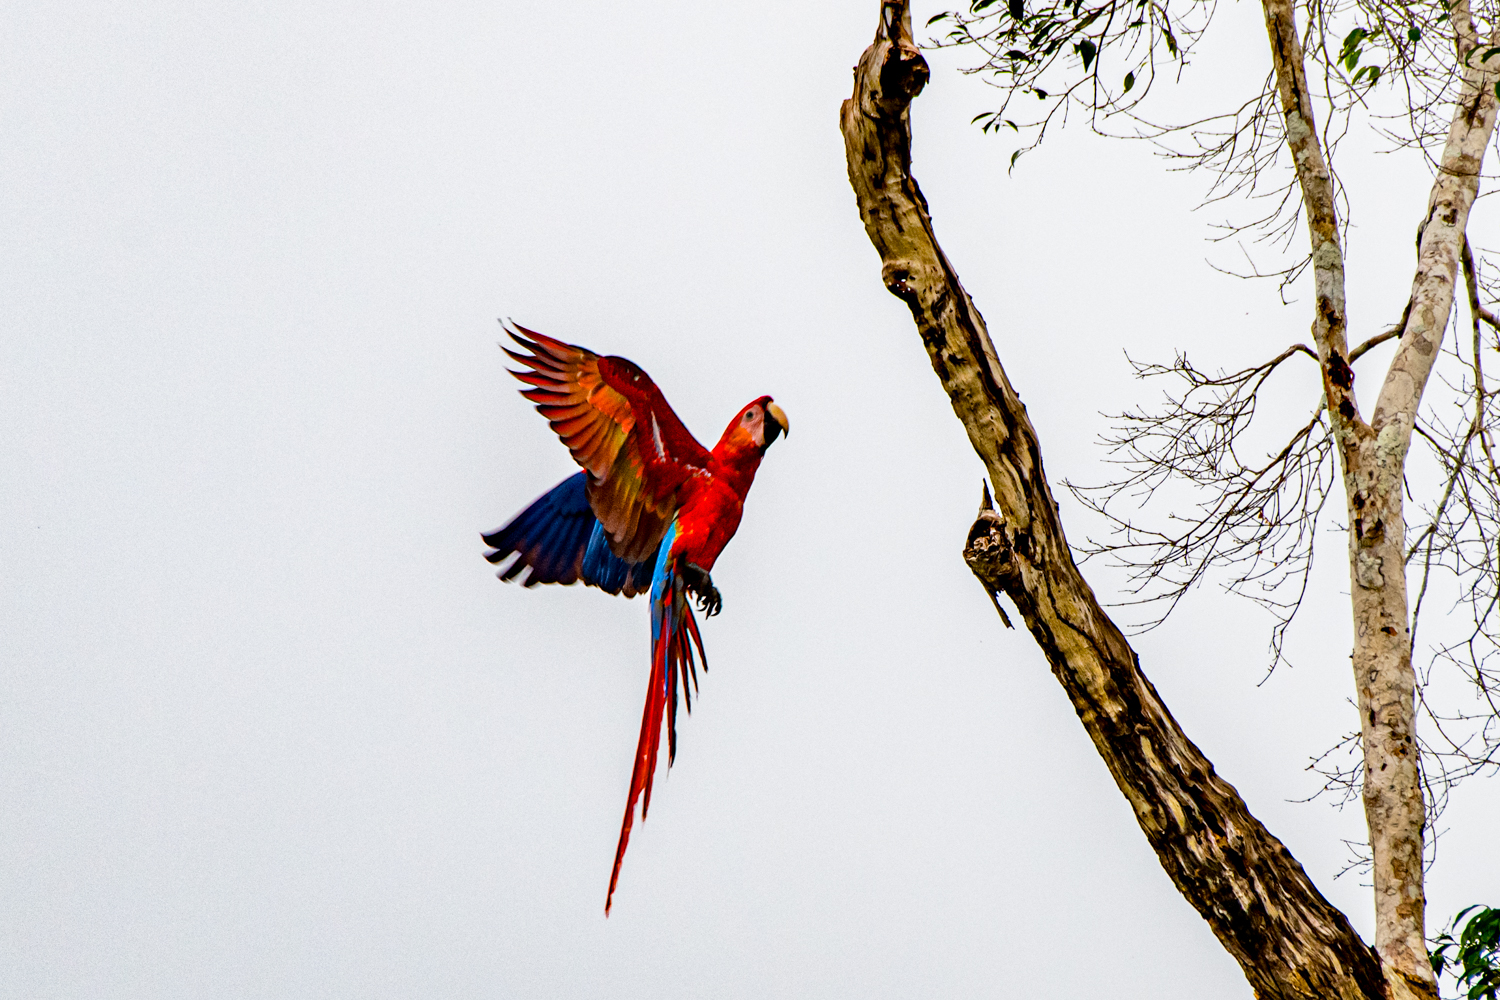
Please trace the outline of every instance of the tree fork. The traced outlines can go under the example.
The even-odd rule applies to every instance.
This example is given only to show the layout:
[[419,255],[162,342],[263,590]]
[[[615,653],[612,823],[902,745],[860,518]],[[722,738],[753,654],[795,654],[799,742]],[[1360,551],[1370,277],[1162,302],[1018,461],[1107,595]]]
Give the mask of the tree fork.
[[1288,147],[1292,153],[1310,237],[1316,304],[1312,329],[1339,451],[1349,522],[1349,560],[1354,639],[1353,659],[1364,759],[1362,794],[1372,852],[1376,948],[1395,989],[1407,988],[1424,997],[1438,996],[1425,941],[1424,839],[1426,816],[1416,742],[1415,676],[1405,572],[1406,532],[1402,494],[1406,456],[1421,397],[1439,350],[1452,304],[1469,212],[1477,193],[1484,152],[1495,125],[1495,100],[1471,19],[1468,0],[1458,0],[1449,12],[1462,69],[1462,85],[1418,240],[1418,268],[1399,330],[1401,339],[1368,424],[1360,417],[1354,395],[1354,373],[1346,361],[1344,273],[1333,184],[1320,142],[1291,0],[1262,0]]
[[1259,998],[1385,998],[1403,993],[1399,979],[1388,984],[1376,953],[1359,939],[1343,914],[1326,901],[1284,846],[1250,813],[1245,803],[1183,732],[1147,679],[1123,634],[1105,612],[1073,561],[1042,466],[1039,443],[1021,400],[1009,382],[982,320],[936,240],[925,201],[910,171],[909,105],[928,80],[928,67],[912,39],[907,0],[883,0],[877,36],[854,69],[854,91],[840,113],[850,179],[869,237],[882,259],[882,278],[887,288],[908,305],[935,371],[995,488],[996,509],[980,510],[964,555],[988,592],[1009,595],[1044,654],[1170,878],[1238,962]]

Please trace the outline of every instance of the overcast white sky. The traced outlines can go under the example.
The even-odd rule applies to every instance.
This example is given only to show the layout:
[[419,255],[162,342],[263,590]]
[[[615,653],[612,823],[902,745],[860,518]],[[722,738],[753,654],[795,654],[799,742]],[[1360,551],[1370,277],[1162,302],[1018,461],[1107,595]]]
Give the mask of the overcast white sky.
[[[885,292],[847,185],[836,113],[877,17],[876,2],[735,4],[53,3],[9,6],[0,31],[0,864],[0,996],[20,998],[329,997],[1249,997],[1238,969],[1167,880],[1027,633],[1005,631],[959,557],[983,476],[899,302]],[[915,113],[916,166],[944,240],[1038,426],[1053,481],[1102,479],[1099,415],[1137,394],[1121,352],[1159,358],[1182,346],[1213,365],[1262,357],[1305,335],[1308,307],[1211,271],[1199,180],[1169,174],[1141,147],[1065,135],[1006,177],[1010,146],[967,125],[992,99],[944,53]],[[712,666],[649,821],[636,829],[611,919],[601,914],[647,676],[647,606],[587,589],[502,586],[478,539],[574,469],[543,421],[516,395],[496,344],[501,316],[643,365],[696,434],[710,443],[744,401],[773,393],[795,427],[767,456],[738,534],[715,570],[726,611],[703,628]],[[1351,727],[1347,608],[1336,554],[1295,637],[1296,664],[1264,683],[1266,618],[1210,589],[1138,645],[1145,668],[1189,733],[1362,931],[1372,922],[1359,875],[1335,878],[1364,819],[1314,802],[1307,760]],[[1388,159],[1347,172],[1367,208],[1350,246],[1355,336],[1399,316],[1426,180]],[[1460,794],[1430,884],[1432,922],[1500,892],[1493,850],[1500,785]],[[1237,95],[1266,72],[1257,9],[1227,5],[1225,45],[1190,93]],[[1100,593],[1118,594],[1118,577],[1094,568]]]

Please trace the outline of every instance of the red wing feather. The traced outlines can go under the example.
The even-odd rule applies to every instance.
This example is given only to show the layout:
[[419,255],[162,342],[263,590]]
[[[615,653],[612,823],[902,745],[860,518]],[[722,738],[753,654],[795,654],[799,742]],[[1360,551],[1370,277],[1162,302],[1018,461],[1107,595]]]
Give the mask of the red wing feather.
[[579,465],[590,473],[587,490],[590,504],[609,537],[611,548],[621,558],[637,562],[650,558],[679,507],[678,489],[693,471],[708,466],[709,452],[689,433],[647,373],[625,358],[602,356],[514,324],[506,330],[525,353],[505,349],[508,355],[526,368],[511,373],[529,387],[520,391],[548,421]]
[[524,354],[506,349],[508,356],[531,370],[511,373],[532,387],[522,393],[533,401],[571,452],[576,462],[598,479],[606,475],[636,422],[628,399],[607,385],[598,371],[598,356],[587,350],[558,342],[519,326],[510,336],[529,353]]

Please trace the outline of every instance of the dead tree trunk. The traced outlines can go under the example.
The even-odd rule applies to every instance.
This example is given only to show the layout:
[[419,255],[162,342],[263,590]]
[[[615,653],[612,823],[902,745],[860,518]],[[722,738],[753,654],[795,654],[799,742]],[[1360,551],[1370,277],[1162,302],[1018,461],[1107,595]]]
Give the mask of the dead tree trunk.
[[1259,998],[1384,998],[1405,993],[1398,979],[1389,988],[1378,957],[1354,932],[1344,915],[1325,900],[1290,853],[1254,816],[1177,724],[1143,673],[1127,640],[1102,608],[1073,561],[1045,475],[1037,436],[999,361],[982,319],[937,243],[924,199],[910,171],[909,105],[928,80],[928,67],[912,40],[907,0],[882,0],[880,30],[854,70],[854,92],[841,115],[849,175],[868,234],[882,259],[882,280],[910,309],[937,375],[994,485],[996,509],[980,511],[964,555],[989,593],[1005,593],[1015,603],[1172,881],[1239,963]]

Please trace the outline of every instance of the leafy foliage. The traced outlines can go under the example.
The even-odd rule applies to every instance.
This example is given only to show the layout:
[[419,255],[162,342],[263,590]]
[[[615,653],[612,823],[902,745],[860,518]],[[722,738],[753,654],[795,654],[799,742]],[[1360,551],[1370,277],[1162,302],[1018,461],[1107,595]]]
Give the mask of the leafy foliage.
[[[1500,1000],[1500,909],[1475,905],[1460,911],[1447,928],[1433,942],[1431,960],[1434,973],[1440,977],[1447,971],[1454,976],[1458,988],[1465,1000]],[[1475,912],[1459,933],[1458,923],[1470,912]]]
[[[1051,126],[1066,122],[1071,112],[1082,112],[1096,132],[1151,139],[1189,168],[1204,167],[1219,176],[1209,202],[1234,194],[1265,197],[1275,206],[1268,216],[1230,228],[1234,234],[1257,228],[1273,239],[1284,237],[1295,222],[1300,199],[1291,184],[1264,185],[1272,175],[1290,174],[1290,161],[1280,157],[1283,136],[1272,80],[1228,106],[1186,122],[1162,123],[1144,117],[1141,105],[1159,80],[1179,80],[1218,8],[1218,0],[968,0],[967,9],[948,10],[928,20],[928,27],[946,31],[931,40],[937,47],[964,47],[983,53],[983,61],[964,71],[985,76],[1002,94],[999,107],[973,117],[985,132],[1015,132],[1022,142],[1010,161],[1038,146]],[[1330,156],[1356,113],[1367,116],[1394,147],[1431,147],[1447,134],[1446,108],[1458,91],[1451,11],[1459,0],[1296,0],[1306,58],[1323,115],[1323,138]],[[1476,45],[1460,45],[1466,59],[1487,59],[1489,54]],[[1297,267],[1276,272],[1289,279],[1301,272]]]
[[[1091,117],[1128,110],[1145,97],[1163,66],[1182,66],[1187,48],[1205,25],[1215,0],[1186,0],[1184,16],[1171,8],[1172,0],[1054,0],[1027,7],[1026,0],[971,0],[968,11],[949,11],[929,19],[928,26],[946,26],[949,32],[935,42],[940,46],[973,46],[985,52],[986,62],[968,72],[992,74],[1005,94],[999,108],[974,117],[985,133],[1006,128],[1026,135],[1029,141],[1016,155],[1038,144],[1053,121],[1074,103],[1089,109]],[[1015,110],[1012,102],[1020,96],[1035,98],[1040,104]],[[1105,70],[1106,55],[1113,68]]]

